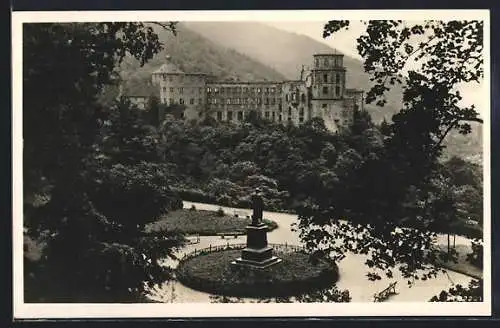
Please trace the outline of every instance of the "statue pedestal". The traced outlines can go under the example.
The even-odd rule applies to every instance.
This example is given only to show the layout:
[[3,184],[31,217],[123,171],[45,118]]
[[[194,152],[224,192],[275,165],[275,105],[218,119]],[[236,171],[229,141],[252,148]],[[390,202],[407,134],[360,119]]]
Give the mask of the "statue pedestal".
[[273,249],[268,246],[267,237],[267,225],[263,223],[260,223],[256,225],[250,225],[246,227],[247,235],[247,247],[242,250],[242,256],[231,263],[234,265],[238,265],[256,268],[266,268],[282,261],[280,259],[273,255]]

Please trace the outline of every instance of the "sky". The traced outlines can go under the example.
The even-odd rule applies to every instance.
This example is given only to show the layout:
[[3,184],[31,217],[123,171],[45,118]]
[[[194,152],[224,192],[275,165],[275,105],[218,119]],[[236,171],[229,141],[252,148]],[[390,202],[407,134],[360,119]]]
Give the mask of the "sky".
[[[279,21],[275,22],[265,22],[265,24],[287,31],[308,36],[318,41],[326,44],[337,49],[346,55],[362,60],[356,49],[357,39],[364,31],[365,27],[360,21],[351,21],[348,31],[344,29],[325,39],[322,36],[325,21],[312,21],[308,22],[298,21],[293,22]],[[474,104],[483,117],[485,112],[490,110],[484,104],[484,94],[482,89],[486,84],[469,83],[471,84],[462,84],[458,89],[463,96],[462,104],[468,106]]]

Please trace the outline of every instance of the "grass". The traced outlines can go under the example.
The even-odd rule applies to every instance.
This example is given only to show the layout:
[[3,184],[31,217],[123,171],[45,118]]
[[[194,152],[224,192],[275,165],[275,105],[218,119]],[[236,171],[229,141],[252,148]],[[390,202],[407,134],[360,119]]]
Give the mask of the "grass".
[[193,257],[181,262],[177,270],[177,277],[181,283],[194,289],[218,295],[249,297],[261,297],[294,296],[333,285],[338,278],[338,270],[334,262],[320,261],[316,264],[309,262],[309,255],[301,252],[283,253],[278,254],[282,262],[263,270],[232,266],[231,262],[241,256],[241,250],[223,250]]
[[[471,246],[465,245],[456,245],[455,250],[458,254],[458,259],[457,263],[450,261],[445,261],[438,259],[436,264],[446,269],[467,275],[477,279],[482,279],[483,275],[482,269],[470,263],[467,259],[467,254],[472,252]],[[439,245],[438,247],[442,252],[447,253],[447,245]]]
[[[245,233],[245,227],[252,221],[250,219],[232,216],[225,214],[221,215],[216,212],[211,211],[182,209],[170,212],[162,217],[156,222],[152,223],[147,226],[147,231],[178,231],[185,234],[215,235],[219,233],[236,232]],[[262,221],[268,225],[269,231],[276,229],[277,225],[274,221],[264,220]]]

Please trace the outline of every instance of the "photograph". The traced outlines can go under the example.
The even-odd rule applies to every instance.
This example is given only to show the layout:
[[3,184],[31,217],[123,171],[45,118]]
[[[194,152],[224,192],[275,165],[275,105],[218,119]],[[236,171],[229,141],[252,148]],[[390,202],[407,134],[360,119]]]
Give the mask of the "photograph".
[[127,317],[375,316],[380,315],[491,315],[490,85],[489,12],[485,10],[343,11],[253,11],[29,12],[12,13],[13,67],[13,188],[14,318]]

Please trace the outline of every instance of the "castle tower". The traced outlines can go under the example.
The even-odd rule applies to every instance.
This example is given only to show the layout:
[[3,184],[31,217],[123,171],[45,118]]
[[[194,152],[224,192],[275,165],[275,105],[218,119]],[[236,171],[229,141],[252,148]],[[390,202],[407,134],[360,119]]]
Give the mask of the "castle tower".
[[185,73],[172,63],[171,58],[168,54],[165,58],[165,63],[157,70],[153,73],[152,78],[153,85],[160,88],[160,102],[169,106],[174,106],[176,111],[183,111],[175,114],[187,119],[198,119],[204,111],[206,104],[206,74],[200,73]]
[[346,69],[343,64],[343,54],[335,53],[329,54],[316,54],[313,56],[314,62],[311,72],[312,116],[317,116],[321,117],[325,120],[325,124],[332,130],[338,130],[345,120],[343,118],[346,114],[344,103],[344,97],[346,81]]

